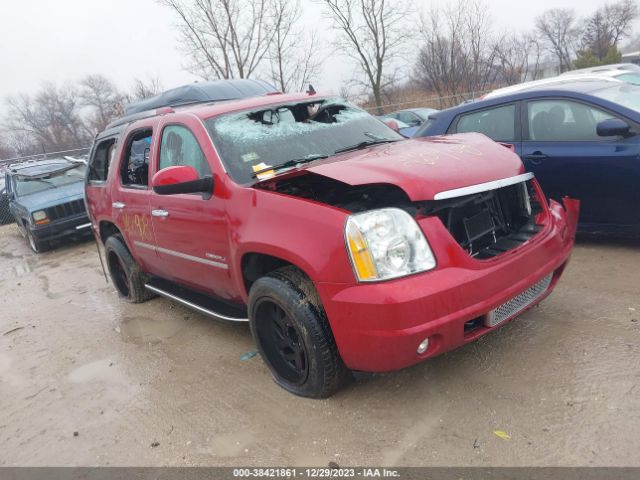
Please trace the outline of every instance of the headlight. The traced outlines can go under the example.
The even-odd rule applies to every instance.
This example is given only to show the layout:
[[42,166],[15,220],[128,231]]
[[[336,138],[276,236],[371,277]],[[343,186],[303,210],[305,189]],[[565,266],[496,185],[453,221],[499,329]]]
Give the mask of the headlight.
[[43,210],[39,210],[41,211],[37,211],[32,214],[33,219],[37,222],[41,222],[45,220],[48,220],[46,212]]
[[414,219],[405,211],[395,208],[385,208],[352,215],[348,217],[345,228],[346,242],[354,270],[359,281],[376,281],[390,279],[432,269],[437,265],[432,252],[424,236]]

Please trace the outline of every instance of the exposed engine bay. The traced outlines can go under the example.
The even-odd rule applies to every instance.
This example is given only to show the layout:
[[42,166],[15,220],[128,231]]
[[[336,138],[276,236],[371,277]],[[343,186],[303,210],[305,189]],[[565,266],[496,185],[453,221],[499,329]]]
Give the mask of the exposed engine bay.
[[395,207],[406,211],[415,218],[437,216],[460,246],[476,259],[486,259],[494,257],[519,246],[533,237],[543,228],[535,222],[537,215],[542,212],[542,207],[531,181],[524,182],[484,192],[449,199],[413,202],[402,189],[394,185],[384,184],[352,186],[333,179],[314,174],[305,174],[255,185],[261,188],[334,206],[355,213],[385,207]]

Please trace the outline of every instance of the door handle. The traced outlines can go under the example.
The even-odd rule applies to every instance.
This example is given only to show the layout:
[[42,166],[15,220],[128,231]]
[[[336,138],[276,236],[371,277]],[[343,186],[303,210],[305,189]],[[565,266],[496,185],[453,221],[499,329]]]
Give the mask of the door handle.
[[126,204],[122,202],[117,201],[112,203],[112,207],[117,209],[121,209],[125,208]]
[[549,156],[541,152],[537,151],[530,154],[525,155],[524,158],[531,161],[532,164],[536,165],[540,165],[545,159],[549,158]]
[[548,158],[550,156],[546,154],[541,152],[534,152],[532,153],[528,153],[530,154],[524,156],[527,160],[531,160],[531,163],[533,163],[537,165]]
[[151,215],[155,217],[167,217],[169,216],[169,212],[165,210],[161,209],[156,209],[151,211]]

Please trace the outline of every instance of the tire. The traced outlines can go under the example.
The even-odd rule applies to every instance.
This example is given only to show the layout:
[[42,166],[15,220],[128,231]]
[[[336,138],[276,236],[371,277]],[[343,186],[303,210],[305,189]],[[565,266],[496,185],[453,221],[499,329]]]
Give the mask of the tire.
[[113,283],[121,297],[132,303],[142,303],[156,296],[144,287],[148,278],[133,258],[120,235],[113,235],[108,237],[105,243],[105,254],[107,266]]
[[37,239],[27,227],[26,232],[26,237],[29,245],[31,249],[34,253],[41,253],[46,251],[50,249],[50,246],[49,242]]
[[252,285],[249,296],[249,317],[251,331],[259,352],[279,385],[290,392],[300,396],[314,398],[327,398],[340,389],[350,375],[341,358],[325,313],[312,282],[299,270],[294,267],[283,267],[259,279]]

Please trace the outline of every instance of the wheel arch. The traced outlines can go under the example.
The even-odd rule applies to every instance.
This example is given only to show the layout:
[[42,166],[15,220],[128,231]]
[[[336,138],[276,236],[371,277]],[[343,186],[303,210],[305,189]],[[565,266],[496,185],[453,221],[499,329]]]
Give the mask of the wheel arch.
[[124,236],[122,232],[115,223],[106,220],[102,220],[99,224],[99,232],[101,241],[104,246],[107,239],[111,236],[116,235],[121,235],[126,246],[126,240],[124,240]]
[[240,264],[242,280],[242,285],[245,291],[247,298],[251,287],[256,280],[278,269],[285,267],[292,267],[299,271],[301,275],[313,285],[312,277],[305,268],[301,267],[299,263],[282,257],[255,251],[248,251],[242,255]]

